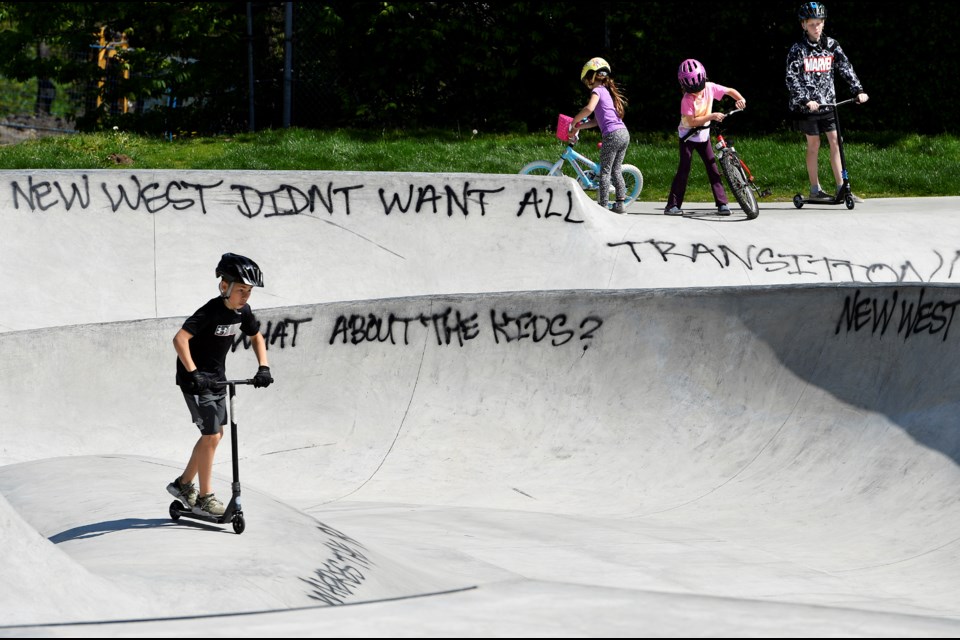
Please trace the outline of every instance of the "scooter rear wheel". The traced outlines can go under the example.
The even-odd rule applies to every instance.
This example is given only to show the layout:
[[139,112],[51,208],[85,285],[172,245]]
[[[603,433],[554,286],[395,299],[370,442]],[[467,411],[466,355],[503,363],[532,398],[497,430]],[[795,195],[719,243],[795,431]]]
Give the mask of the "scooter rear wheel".
[[169,507],[169,514],[172,520],[176,521],[180,519],[181,515],[181,510],[185,509],[181,502],[174,500]]
[[799,209],[800,208],[802,208],[804,204],[804,200],[802,195],[800,194],[796,194],[793,199],[794,206]]

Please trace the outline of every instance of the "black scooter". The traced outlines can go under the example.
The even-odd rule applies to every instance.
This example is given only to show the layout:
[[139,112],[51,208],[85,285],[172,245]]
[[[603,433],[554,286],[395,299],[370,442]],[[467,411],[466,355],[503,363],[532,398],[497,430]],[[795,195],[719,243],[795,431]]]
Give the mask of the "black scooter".
[[838,140],[838,145],[841,163],[842,185],[832,200],[825,200],[804,198],[800,192],[794,196],[793,201],[796,208],[802,208],[803,205],[808,203],[826,205],[835,205],[844,204],[849,209],[853,209],[855,205],[849,179],[845,158],[843,137],[841,131],[837,107],[852,102],[857,103],[856,98],[851,98],[835,104],[825,104],[820,107],[831,107],[835,115]]
[[245,529],[245,522],[241,506],[241,488],[239,479],[237,430],[234,401],[236,385],[251,385],[255,383],[253,379],[245,380],[230,380],[219,382],[220,386],[228,386],[232,455],[233,481],[231,486],[232,490],[232,496],[225,508],[224,515],[218,516],[195,513],[189,506],[185,505],[179,500],[174,500],[169,507],[169,514],[172,520],[176,521],[183,517],[219,524],[231,522],[235,533],[240,535]]

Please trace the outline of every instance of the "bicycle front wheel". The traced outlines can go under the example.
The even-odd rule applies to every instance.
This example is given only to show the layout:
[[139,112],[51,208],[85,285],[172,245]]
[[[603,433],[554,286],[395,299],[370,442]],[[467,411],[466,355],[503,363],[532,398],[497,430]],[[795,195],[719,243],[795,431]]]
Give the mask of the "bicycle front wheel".
[[746,214],[748,219],[755,219],[759,213],[759,206],[754,192],[735,152],[726,151],[720,158],[719,168],[725,177],[730,189],[741,208]]
[[546,161],[540,161],[534,161],[527,164],[520,170],[519,174],[524,175],[560,175],[553,172],[554,164]]

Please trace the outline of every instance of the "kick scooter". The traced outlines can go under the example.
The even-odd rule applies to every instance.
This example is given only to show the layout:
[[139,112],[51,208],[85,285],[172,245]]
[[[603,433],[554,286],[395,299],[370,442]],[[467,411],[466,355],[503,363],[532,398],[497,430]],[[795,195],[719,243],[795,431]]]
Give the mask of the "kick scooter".
[[822,200],[805,198],[799,193],[794,196],[793,201],[796,208],[801,208],[806,203],[829,205],[845,204],[847,209],[853,209],[855,205],[851,188],[845,159],[844,146],[837,107],[852,102],[856,102],[856,98],[851,98],[835,104],[820,105],[824,107],[831,107],[835,115],[838,144],[841,167],[842,184],[832,200]]
[[233,481],[231,486],[232,490],[232,496],[225,508],[224,514],[219,516],[195,513],[188,505],[184,505],[180,500],[174,500],[169,507],[169,514],[172,520],[176,521],[183,517],[219,524],[231,522],[235,533],[242,534],[245,529],[245,522],[241,505],[241,487],[239,479],[237,427],[235,415],[235,405],[234,401],[236,385],[251,385],[255,382],[252,378],[245,380],[234,380],[220,381],[218,385],[228,387],[232,458]]

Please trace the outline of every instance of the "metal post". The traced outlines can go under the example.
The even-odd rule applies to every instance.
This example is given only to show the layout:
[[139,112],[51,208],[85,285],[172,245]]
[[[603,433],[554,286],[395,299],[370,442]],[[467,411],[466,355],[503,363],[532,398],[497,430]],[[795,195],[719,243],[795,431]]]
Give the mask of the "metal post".
[[248,118],[249,122],[248,125],[250,133],[255,131],[255,115],[254,88],[255,84],[254,75],[254,58],[253,33],[252,2],[246,2],[247,26],[248,52],[248,107],[249,111]]
[[293,30],[293,2],[285,2],[285,43],[284,78],[283,101],[283,127],[288,129],[291,125],[292,66]]

